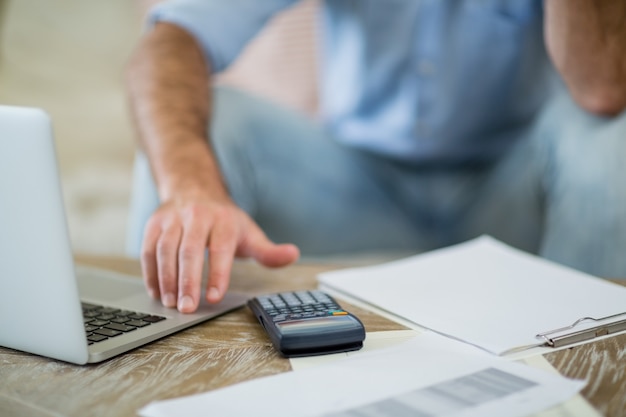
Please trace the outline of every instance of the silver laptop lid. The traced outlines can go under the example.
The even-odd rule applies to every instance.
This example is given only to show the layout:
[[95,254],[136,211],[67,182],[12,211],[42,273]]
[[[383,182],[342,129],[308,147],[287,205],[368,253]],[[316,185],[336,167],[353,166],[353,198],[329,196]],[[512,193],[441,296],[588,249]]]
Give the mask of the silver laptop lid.
[[81,364],[87,362],[88,353],[70,243],[67,229],[50,119],[42,110],[31,108],[0,106],[0,297],[0,345],[41,355]]

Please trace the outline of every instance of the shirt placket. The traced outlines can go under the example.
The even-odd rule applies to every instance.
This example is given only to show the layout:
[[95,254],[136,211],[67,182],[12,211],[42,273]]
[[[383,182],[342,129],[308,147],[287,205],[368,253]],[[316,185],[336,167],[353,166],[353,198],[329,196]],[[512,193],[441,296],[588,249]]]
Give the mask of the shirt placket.
[[414,135],[419,140],[432,140],[434,132],[433,114],[436,101],[439,79],[437,75],[439,68],[439,58],[441,54],[438,36],[440,29],[441,15],[443,11],[443,0],[420,0],[420,6],[418,10],[417,25],[415,44],[415,55],[412,63],[417,85],[416,115],[414,127]]

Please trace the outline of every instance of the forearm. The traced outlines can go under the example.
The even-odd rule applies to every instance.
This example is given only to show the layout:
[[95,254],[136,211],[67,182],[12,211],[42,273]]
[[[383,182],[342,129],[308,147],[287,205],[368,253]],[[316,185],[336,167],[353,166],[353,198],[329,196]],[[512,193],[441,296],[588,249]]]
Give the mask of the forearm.
[[162,23],[157,25],[142,41],[129,64],[126,76],[126,82],[141,147],[148,156],[161,199],[166,200],[181,192],[193,193],[201,189],[208,191],[217,198],[223,198],[226,194],[216,161],[207,142],[207,129],[211,106],[209,75],[210,71],[199,47],[189,33],[173,25]]
[[594,113],[612,115],[621,112],[626,106],[626,0],[545,0],[545,34],[548,51],[555,66],[563,78],[574,98],[582,107]]

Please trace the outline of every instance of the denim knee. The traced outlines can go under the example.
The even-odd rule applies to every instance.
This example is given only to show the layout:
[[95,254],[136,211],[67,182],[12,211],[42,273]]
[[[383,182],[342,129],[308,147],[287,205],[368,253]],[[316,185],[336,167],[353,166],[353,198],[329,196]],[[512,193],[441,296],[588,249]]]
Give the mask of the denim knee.
[[603,117],[590,114],[583,110],[564,92],[550,104],[539,122],[534,144],[543,163],[543,181],[546,205],[546,223],[542,252],[545,256],[597,275],[618,277],[626,275],[626,214],[626,144],[626,111],[615,117]]
[[145,224],[159,205],[159,200],[157,191],[147,159],[143,153],[138,152],[135,157],[133,172],[133,180],[126,234],[126,254],[131,257],[139,257],[141,252]]

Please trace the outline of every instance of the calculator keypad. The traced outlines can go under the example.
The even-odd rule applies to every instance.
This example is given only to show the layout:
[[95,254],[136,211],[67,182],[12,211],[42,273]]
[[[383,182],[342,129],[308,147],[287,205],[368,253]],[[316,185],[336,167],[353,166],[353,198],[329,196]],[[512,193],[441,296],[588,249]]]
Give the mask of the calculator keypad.
[[306,319],[338,315],[346,315],[348,313],[341,309],[337,303],[327,295],[319,291],[297,291],[289,293],[274,294],[265,296],[258,297],[260,304],[274,322]]

